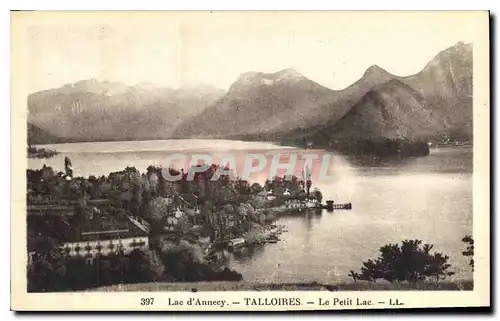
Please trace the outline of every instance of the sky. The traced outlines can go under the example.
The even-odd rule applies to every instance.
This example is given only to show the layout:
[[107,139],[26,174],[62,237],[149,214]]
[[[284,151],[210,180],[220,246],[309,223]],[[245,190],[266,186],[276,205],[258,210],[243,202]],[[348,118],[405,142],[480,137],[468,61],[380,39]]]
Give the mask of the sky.
[[331,89],[343,89],[360,78],[368,67],[375,64],[396,75],[403,76],[418,73],[437,53],[461,41],[469,44],[477,34],[472,17],[460,12],[383,13],[375,12],[341,13],[337,12],[241,13],[222,12],[216,13],[125,13],[25,13],[13,18],[13,35],[23,39],[25,66],[30,74],[25,84],[27,91],[32,92],[57,87],[85,79],[95,78],[99,80],[116,81],[131,85],[143,82],[175,88],[188,84],[204,83],[227,90],[240,74],[249,71],[274,72],[287,68],[293,68],[305,76]]

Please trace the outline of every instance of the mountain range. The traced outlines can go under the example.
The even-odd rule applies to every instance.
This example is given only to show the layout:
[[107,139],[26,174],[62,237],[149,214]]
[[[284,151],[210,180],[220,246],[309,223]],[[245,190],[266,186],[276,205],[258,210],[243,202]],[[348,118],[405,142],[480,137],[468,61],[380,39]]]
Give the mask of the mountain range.
[[273,73],[247,72],[240,75],[227,92],[213,87],[201,85],[177,89],[159,88],[149,84],[142,84],[132,87],[117,83],[88,80],[58,88],[35,93],[28,97],[29,121],[54,136],[75,141],[160,139],[175,138],[220,138],[254,140],[270,140],[288,143],[310,141],[319,146],[334,141],[352,139],[405,138],[411,140],[431,139],[445,135],[468,141],[472,136],[472,45],[461,43],[440,52],[417,74],[405,77],[396,76],[375,65],[371,66],[357,82],[342,90],[332,90],[309,79],[290,68]]
[[157,87],[151,84],[143,83],[133,86],[110,82],[101,82],[95,79],[90,79],[67,85],[60,88],[41,91],[28,96],[28,122],[46,131],[50,134],[68,141],[104,141],[162,139],[169,138],[174,128],[183,121],[198,114],[205,108],[225,94],[223,90],[205,85],[187,86],[176,89]]

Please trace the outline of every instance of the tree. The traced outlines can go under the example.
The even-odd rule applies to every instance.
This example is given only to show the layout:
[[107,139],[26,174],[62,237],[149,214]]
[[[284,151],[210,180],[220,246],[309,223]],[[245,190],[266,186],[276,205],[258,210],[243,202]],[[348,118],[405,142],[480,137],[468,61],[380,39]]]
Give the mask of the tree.
[[306,183],[306,194],[308,198],[310,194],[310,190],[312,183],[312,181],[311,180],[307,180]]
[[93,286],[98,285],[97,274],[98,276],[96,267],[87,264],[85,258],[81,256],[76,256],[72,257],[67,257],[65,260],[66,273],[64,283],[67,289],[75,290],[88,288]]
[[238,193],[242,195],[247,195],[251,193],[252,191],[250,185],[247,181],[240,178],[237,178],[235,182],[235,188],[237,192]]
[[51,263],[45,260],[37,259],[27,266],[27,274],[28,292],[39,292],[54,291],[57,287],[55,280],[55,273],[54,268]]
[[255,194],[256,194],[262,191],[262,189],[263,189],[261,185],[257,183],[253,183],[250,188],[251,188],[252,193]]
[[132,196],[130,203],[130,212],[135,216],[139,216],[140,210],[141,205],[143,201],[142,196],[144,192],[143,185],[139,175],[134,175],[131,180],[131,185],[130,183],[131,188]]
[[312,197],[318,201],[320,204],[323,198],[323,196],[320,190],[316,188],[315,188],[312,193]]
[[370,259],[362,264],[360,275],[353,271],[349,274],[355,281],[358,279],[370,281],[375,281],[379,279],[383,279],[391,282],[401,282],[406,281],[414,284],[419,281],[430,279],[434,279],[438,281],[454,274],[454,272],[448,270],[451,266],[448,262],[449,257],[440,253],[430,253],[434,245],[422,244],[422,240],[404,240],[401,245],[395,244],[389,244],[385,245],[380,248],[380,256],[376,259]]
[[264,188],[268,191],[272,191],[273,190],[275,186],[274,185],[274,178],[272,181],[268,179],[267,178],[264,184]]
[[474,256],[474,241],[471,235],[467,235],[462,238],[462,243],[463,241],[466,245],[466,251],[463,251],[462,254],[467,257],[470,257],[469,265],[471,266],[472,272],[474,272],[474,265],[475,263],[473,258]]
[[447,263],[449,257],[440,253],[435,253],[430,259],[430,260],[427,272],[430,277],[435,277],[436,282],[447,277],[447,276],[451,276],[455,274],[455,273],[451,271],[447,271],[451,266],[451,264]]
[[189,243],[185,241],[182,241],[178,244],[164,244],[161,250],[161,259],[165,267],[165,276],[169,279],[179,281],[196,281],[201,280],[198,269],[203,262],[203,252],[200,247]]
[[356,272],[355,272],[352,270],[350,270],[350,272],[348,276],[352,277],[355,283],[358,279],[360,279],[360,275]]
[[156,198],[154,199],[149,201],[149,206],[150,214],[153,219],[158,219],[160,220],[164,218],[166,214],[170,211],[172,205],[170,204],[170,200],[165,198]]
[[70,178],[73,178],[73,171],[71,161],[69,157],[65,157],[64,161],[65,163],[65,168],[66,176]]
[[32,263],[28,265],[27,275],[28,281],[28,291],[40,292],[60,290],[64,289],[64,279],[66,271],[62,254],[60,249],[58,240],[52,237],[39,236],[35,239],[33,249],[34,254]]
[[136,249],[130,253],[129,257],[128,276],[128,282],[150,282],[157,281],[161,279],[165,270],[165,268],[162,262],[155,252],[150,250],[146,251]]
[[284,186],[278,185],[274,188],[273,193],[274,195],[278,195],[279,196],[283,195],[285,191],[286,191]]

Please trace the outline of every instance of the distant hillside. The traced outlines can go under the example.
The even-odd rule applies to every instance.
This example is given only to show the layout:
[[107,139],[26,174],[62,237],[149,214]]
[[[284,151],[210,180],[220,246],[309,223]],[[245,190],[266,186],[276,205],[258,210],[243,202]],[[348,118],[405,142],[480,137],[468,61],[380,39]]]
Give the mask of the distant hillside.
[[287,69],[271,74],[252,72],[242,74],[232,86],[227,94],[197,116],[179,125],[173,133],[173,137],[224,137],[242,133],[251,134],[263,133],[280,129],[290,129],[303,123],[312,124],[316,122],[321,111],[321,107],[335,96],[335,92],[308,79],[291,69]]
[[440,120],[446,129],[447,134],[454,136],[461,137],[461,139],[472,138],[473,130],[472,126],[473,122],[473,55],[472,44],[465,44],[461,42],[456,45],[440,52],[435,58],[430,61],[420,73],[409,77],[403,78],[404,82],[413,88],[419,90],[425,99],[424,103],[426,108],[433,111],[433,117]]
[[47,144],[54,143],[58,143],[63,141],[58,137],[54,136],[38,127],[32,124],[28,123],[27,130],[27,136],[28,144],[31,145]]
[[276,133],[285,132],[299,128],[305,128],[322,124],[329,120],[335,120],[341,117],[348,111],[350,106],[361,98],[371,87],[389,80],[392,76],[380,68],[373,65],[366,73],[364,77],[343,91],[334,91],[318,84],[292,69],[287,69],[271,74],[252,72],[242,74],[232,86],[227,94],[197,116],[178,126],[174,132],[174,137],[257,137],[263,139],[268,139],[274,137]]
[[349,111],[340,119],[328,118],[325,122],[304,128],[297,128],[291,131],[278,133],[275,136],[276,140],[290,144],[304,144],[309,141],[318,146],[327,146],[344,140],[361,139],[388,139],[403,138],[411,141],[439,139],[441,137],[448,137],[459,140],[472,140],[472,46],[460,43],[455,46],[441,52],[418,74],[407,77],[397,77],[380,71],[376,72],[392,80],[374,86],[358,101],[352,104]]
[[425,102],[423,97],[419,92],[400,81],[401,80],[394,79],[372,89],[356,104],[351,109],[347,114],[335,123],[330,132],[323,132],[322,138],[330,137],[336,139],[368,139],[387,138],[391,139],[402,138],[406,138],[410,140],[416,140],[422,137],[430,136],[443,130],[444,126],[441,122],[433,117],[432,112],[424,107]]
[[224,94],[224,91],[210,86],[194,86],[177,89],[155,87],[150,84],[144,83],[131,87],[120,83],[102,82],[92,79],[64,86],[60,88],[47,90],[31,94],[28,98],[29,121],[56,136],[72,141],[132,140],[168,138],[176,126],[182,121],[199,113],[205,108]]
[[[376,133],[381,137],[390,137],[399,136],[410,139],[422,139],[439,135],[458,135],[463,139],[472,138],[472,44],[459,44],[442,51],[418,74],[407,77],[398,77],[375,65],[368,68],[363,77],[350,86],[342,90],[334,91],[319,85],[290,69],[271,74],[253,72],[242,74],[226,95],[198,115],[179,125],[173,133],[174,137],[182,138],[195,137],[219,137],[252,140],[272,140],[288,143],[302,142],[320,136],[347,138],[351,135],[371,137]],[[390,118],[369,119],[378,115],[375,111],[385,109],[393,112]],[[364,127],[367,120],[370,124],[371,128]],[[374,105],[373,110],[365,107]]]
[[459,43],[440,52],[417,74],[406,77],[398,77],[375,65],[371,66],[357,82],[342,90],[331,90],[305,77],[293,69],[287,69],[272,73],[250,72],[241,74],[227,93],[219,89],[204,85],[187,86],[177,89],[161,88],[145,83],[132,87],[117,83],[86,80],[54,89],[34,93],[28,97],[29,121],[54,136],[73,141],[160,139],[173,138],[223,138],[253,140],[271,140],[288,144],[302,144],[310,140],[320,145],[330,144],[336,140],[402,138],[410,140],[437,139],[442,136],[460,140],[472,140],[472,44]]

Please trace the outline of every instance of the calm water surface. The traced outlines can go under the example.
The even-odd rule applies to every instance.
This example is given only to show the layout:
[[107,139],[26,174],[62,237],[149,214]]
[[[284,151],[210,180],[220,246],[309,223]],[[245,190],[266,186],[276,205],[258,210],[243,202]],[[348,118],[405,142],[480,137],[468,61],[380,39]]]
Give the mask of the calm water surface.
[[[405,239],[419,239],[435,245],[434,249],[449,255],[457,278],[471,278],[471,274],[465,258],[461,254],[464,248],[461,237],[472,231],[472,148],[440,148],[431,150],[430,156],[381,163],[376,161],[361,161],[338,155],[332,155],[329,172],[335,179],[327,181],[314,180],[313,185],[322,191],[325,199],[331,199],[337,202],[352,202],[353,210],[305,214],[301,216],[281,218],[278,223],[286,226],[288,233],[282,234],[280,242],[255,249],[231,259],[231,266],[243,274],[246,280],[260,282],[322,281],[348,280],[347,275],[351,269],[358,271],[363,261],[376,256],[379,247],[390,242],[399,242]],[[166,157],[173,153],[203,154],[210,153],[216,159],[231,152],[239,166],[244,162],[245,155],[249,153],[263,153],[270,159],[275,153],[306,152],[299,149],[278,146],[268,143],[213,140],[166,140],[160,141],[85,143],[46,145],[42,147],[58,150],[62,154],[50,159],[28,159],[28,168],[39,168],[45,164],[62,171],[64,167],[64,156],[70,156],[76,176],[105,175],[132,165],[143,172],[150,164],[163,165]],[[266,172],[252,175],[250,180],[262,183],[267,176]]]

